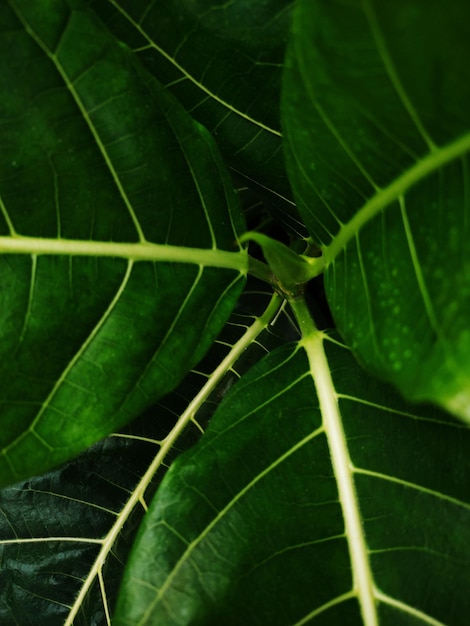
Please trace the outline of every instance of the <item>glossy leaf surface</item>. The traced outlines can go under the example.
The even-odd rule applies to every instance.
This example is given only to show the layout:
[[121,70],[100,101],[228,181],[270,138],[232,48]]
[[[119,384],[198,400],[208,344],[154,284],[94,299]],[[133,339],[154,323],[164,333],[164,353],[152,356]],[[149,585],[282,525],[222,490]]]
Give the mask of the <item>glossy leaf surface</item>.
[[291,15],[292,0],[271,0],[253,3],[249,0],[236,0],[230,3],[208,0],[198,2],[165,0],[148,4],[146,0],[109,0],[108,4],[96,1],[93,6],[100,13],[112,32],[133,48],[144,65],[178,98],[191,114],[214,134],[222,153],[233,170],[239,174],[266,199],[271,210],[295,232],[306,232],[298,219],[285,169],[281,135],[279,105],[281,77]]
[[[147,250],[150,244],[168,244],[183,252],[188,248],[236,251],[237,230],[242,226],[237,199],[210,135],[191,120],[177,102],[135,63],[131,52],[118,43],[89,11],[70,9],[77,4],[54,0],[47,11],[19,0],[0,6],[1,88],[0,127],[2,146],[0,157],[0,229],[3,241],[16,245],[28,244],[31,254],[3,254],[0,260],[1,403],[0,480],[2,484],[37,474],[65,460],[136,416],[146,406],[170,390],[203,355],[229,315],[243,284],[242,273],[204,266],[204,262],[172,263],[171,252],[166,263],[136,262],[131,258],[100,258],[100,246],[135,242],[137,250]],[[93,246],[98,255],[78,256],[68,252],[71,240]],[[58,242],[60,255],[48,256],[47,241]],[[12,60],[9,52],[19,50]]]
[[394,383],[410,399],[435,401],[466,420],[470,419],[470,298],[469,165],[470,133],[468,59],[470,52],[468,29],[470,11],[466,2],[447,4],[438,0],[429,3],[372,1],[342,3],[319,0],[299,0],[296,9],[284,89],[284,119],[289,151],[289,167],[300,213],[325,254],[328,299],[338,328],[361,362],[377,375]]
[[[84,626],[109,624],[116,600],[119,583],[138,526],[156,489],[168,466],[180,452],[196,442],[218,404],[236,380],[269,350],[285,341],[284,335],[292,336],[293,330],[286,315],[278,315],[274,324],[270,323],[281,301],[270,305],[271,294],[250,283],[250,293],[244,295],[219,337],[195,371],[190,372],[176,390],[148,409],[136,420],[60,468],[45,475],[0,490],[0,562],[2,566],[0,581],[0,623],[4,626],[20,624],[24,626]],[[182,434],[181,422],[187,425]]]
[[[150,508],[133,549],[114,621],[118,626],[205,624],[341,625],[466,624],[470,608],[466,586],[470,572],[470,507],[467,484],[469,466],[470,430],[431,407],[417,411],[402,401],[390,387],[374,381],[359,369],[348,350],[326,339],[326,361],[318,336],[305,342],[312,369],[303,350],[294,344],[276,350],[251,370],[223,401],[200,443],[173,464]],[[346,467],[346,477],[337,468]],[[346,487],[350,478],[354,489]]]
[[[468,626],[470,568],[469,427],[433,406],[413,404],[359,366],[353,355],[415,397],[433,397],[455,410],[467,405],[468,379],[468,134],[468,10],[463,0],[444,5],[443,1],[315,0],[180,0],[176,1],[10,0],[0,6],[0,477],[16,483],[0,490],[0,626],[182,626]],[[297,241],[269,215],[254,187],[281,194],[280,138],[269,120],[279,120],[279,75],[291,3],[295,13],[281,108],[288,141],[288,171],[312,239]],[[317,330],[334,327],[318,275],[326,267],[327,296],[347,347],[335,332]],[[236,198],[227,168],[238,185],[240,171],[255,183]],[[248,272],[269,284],[261,289]],[[246,234],[239,203],[250,225]]]

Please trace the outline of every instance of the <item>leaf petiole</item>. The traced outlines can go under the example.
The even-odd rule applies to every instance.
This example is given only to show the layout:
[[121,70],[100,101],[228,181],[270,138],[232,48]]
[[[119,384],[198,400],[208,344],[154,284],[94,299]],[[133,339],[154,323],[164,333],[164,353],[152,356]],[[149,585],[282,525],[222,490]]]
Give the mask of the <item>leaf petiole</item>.
[[237,270],[243,273],[247,273],[248,269],[247,253],[243,250],[232,252],[224,250],[185,247],[147,242],[139,243],[125,243],[105,241],[90,241],[18,236],[2,236],[0,240],[0,254],[21,254],[44,255],[75,256],[116,257],[124,258],[134,261],[145,261],[185,263]]

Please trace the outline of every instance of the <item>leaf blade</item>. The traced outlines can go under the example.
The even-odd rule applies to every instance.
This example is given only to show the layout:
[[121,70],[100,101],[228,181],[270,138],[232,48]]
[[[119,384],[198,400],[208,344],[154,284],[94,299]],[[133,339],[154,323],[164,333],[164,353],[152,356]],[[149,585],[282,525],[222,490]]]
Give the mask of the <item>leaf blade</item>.
[[[244,283],[244,252],[232,252],[243,222],[232,184],[209,134],[189,117],[172,97],[139,67],[131,53],[116,41],[90,11],[54,0],[49,13],[20,0],[1,6],[3,30],[1,41],[4,51],[13,45],[21,51],[16,63],[2,72],[2,88],[15,94],[2,105],[0,125],[5,148],[1,158],[2,234],[16,254],[1,257],[2,362],[2,397],[3,421],[1,467],[3,484],[44,471],[71,457],[139,413],[144,407],[173,388],[203,355],[231,312]],[[181,256],[172,258],[171,248],[159,264],[124,259],[74,255],[73,240],[87,253],[87,245],[130,245],[171,244]],[[204,253],[239,255],[240,271],[205,266]],[[54,238],[57,256],[47,254],[47,240]],[[187,259],[193,266],[185,264],[184,251],[191,245]],[[73,239],[67,251],[67,238]]]
[[[123,582],[115,618],[117,624],[149,624],[158,619],[163,624],[194,623],[235,625],[268,621],[274,624],[372,624],[377,623],[464,624],[470,610],[464,589],[469,569],[467,533],[470,510],[467,485],[469,430],[433,408],[416,410],[383,384],[375,382],[360,370],[348,350],[336,341],[323,336],[334,392],[345,435],[346,452],[340,450],[322,420],[306,355],[295,345],[281,348],[257,365],[231,392],[219,408],[199,445],[180,457],[163,482],[140,529]],[[360,524],[356,527],[365,543],[365,573],[370,582],[362,588],[357,578],[362,567],[354,555],[355,536],[348,527],[350,510],[333,469],[335,455],[348,465],[358,506]],[[313,370],[318,390],[323,388],[318,363]],[[449,592],[455,599],[454,610],[448,605]],[[443,460],[448,455],[446,464],[437,468],[435,459]]]
[[288,0],[272,0],[262,5],[253,6],[244,0],[238,0],[230,5],[214,6],[205,1],[196,5],[185,2],[176,7],[171,1],[149,7],[145,2],[111,1],[106,5],[95,3],[95,8],[112,32],[134,49],[143,63],[183,104],[197,119],[216,135],[221,151],[235,173],[244,183],[254,188],[275,216],[282,221],[294,232],[305,234],[305,230],[293,203],[283,161],[279,111],[280,80],[292,3]]
[[[313,237],[322,245],[325,259],[327,296],[339,331],[365,367],[381,378],[394,383],[410,400],[436,402],[468,421],[468,323],[469,301],[468,266],[468,156],[470,142],[466,84],[461,83],[462,60],[467,41],[460,26],[468,8],[457,5],[442,18],[442,8],[437,1],[426,11],[416,3],[352,3],[343,12],[321,1],[298,4],[285,80],[284,110],[290,155],[290,170],[301,212]],[[419,40],[419,54],[411,54]]]
[[[235,378],[239,378],[248,365],[283,340],[281,318],[277,319],[273,330],[273,318],[279,311],[280,297],[264,293],[245,295],[244,301],[206,357],[176,390],[120,432],[112,435],[64,466],[48,474],[0,491],[0,550],[5,581],[0,593],[0,619],[6,624],[15,621],[27,625],[61,626],[100,623],[113,611],[118,583],[139,522],[148,507],[148,503],[172,458],[199,438],[210,415]],[[251,311],[260,308],[259,317],[248,317],[242,312],[248,301]]]

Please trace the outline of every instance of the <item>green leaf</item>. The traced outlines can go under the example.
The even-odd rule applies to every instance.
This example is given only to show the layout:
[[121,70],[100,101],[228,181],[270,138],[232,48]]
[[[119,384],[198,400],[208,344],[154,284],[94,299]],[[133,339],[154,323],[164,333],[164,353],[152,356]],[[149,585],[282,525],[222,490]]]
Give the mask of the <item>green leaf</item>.
[[285,169],[280,128],[279,108],[281,76],[293,0],[270,0],[254,3],[249,0],[237,0],[229,3],[204,0],[198,2],[165,0],[149,4],[146,0],[108,0],[108,2],[94,2],[93,6],[116,36],[133,48],[141,61],[183,104],[190,113],[214,134],[222,153],[233,170],[239,174],[265,198],[271,211],[295,232],[305,234],[305,228],[297,215]]
[[141,410],[175,387],[189,369],[203,356],[229,315],[242,288],[247,256],[236,248],[237,233],[243,228],[236,195],[210,135],[184,112],[177,102],[137,65],[131,52],[117,42],[94,16],[75,2],[51,0],[47,8],[23,0],[0,5],[0,58],[4,60],[0,73],[0,91],[4,95],[0,108],[0,249],[9,253],[0,257],[1,432],[0,483],[5,484],[46,470],[71,457],[136,416]]
[[[467,626],[470,614],[469,427],[433,406],[413,404],[358,366],[354,352],[375,372],[418,395],[429,388],[466,399],[469,319],[467,151],[469,146],[466,68],[468,10],[463,3],[369,0],[297,1],[282,106],[288,143],[289,174],[312,238],[295,241],[268,217],[252,187],[241,194],[253,241],[260,243],[270,268],[240,246],[245,230],[235,189],[242,163],[245,176],[276,191],[279,134],[271,144],[258,122],[279,116],[277,98],[281,65],[271,53],[281,50],[290,7],[288,0],[173,1],[11,0],[0,5],[0,479],[18,483],[0,490],[0,626],[142,626],[146,624],[254,626]],[[328,297],[348,346],[313,327],[312,310],[323,328],[330,324],[319,277],[308,282],[312,263],[316,272],[325,268]],[[206,123],[224,149],[224,163],[209,133],[190,117]],[[261,292],[253,276],[264,279],[283,295]]]
[[317,332],[309,332],[301,343],[279,348],[260,362],[235,386],[221,404],[200,443],[173,463],[150,507],[136,539],[123,582],[114,621],[117,626],[174,625],[309,624],[335,626],[419,624],[465,626],[470,611],[467,584],[470,573],[470,507],[468,485],[470,430],[434,408],[416,409],[405,403],[391,388],[366,376],[346,348]]
[[[286,316],[278,313],[281,299],[250,284],[252,291],[243,295],[237,309],[206,356],[175,390],[128,425],[53,472],[0,490],[0,561],[2,565],[2,583],[0,587],[0,623],[4,626],[19,624],[23,626],[86,626],[108,623],[114,607],[122,572],[139,523],[168,465],[178,453],[198,440],[209,418],[235,380],[272,348],[285,342],[285,334],[293,335]],[[243,313],[247,307],[252,314]],[[259,316],[252,316],[259,308]]]
[[370,371],[395,384],[409,399],[435,401],[466,420],[470,420],[470,293],[469,168],[470,132],[468,64],[470,41],[464,26],[470,18],[469,5],[463,1],[449,4],[439,0],[424,4],[416,0],[351,2],[346,5],[318,0],[299,0],[296,9],[283,94],[284,128],[287,137],[289,170],[300,212],[314,238],[322,246],[326,267],[326,292],[338,328],[359,359]]

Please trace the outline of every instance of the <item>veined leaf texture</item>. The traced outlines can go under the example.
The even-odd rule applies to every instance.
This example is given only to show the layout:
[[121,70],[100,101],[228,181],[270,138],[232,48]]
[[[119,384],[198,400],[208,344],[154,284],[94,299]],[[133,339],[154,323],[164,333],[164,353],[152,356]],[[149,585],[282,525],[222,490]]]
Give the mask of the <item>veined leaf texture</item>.
[[466,626],[470,621],[470,519],[469,480],[470,436],[469,98],[470,8],[465,1],[375,0],[104,0],[7,0],[0,9],[0,485],[0,626]]

